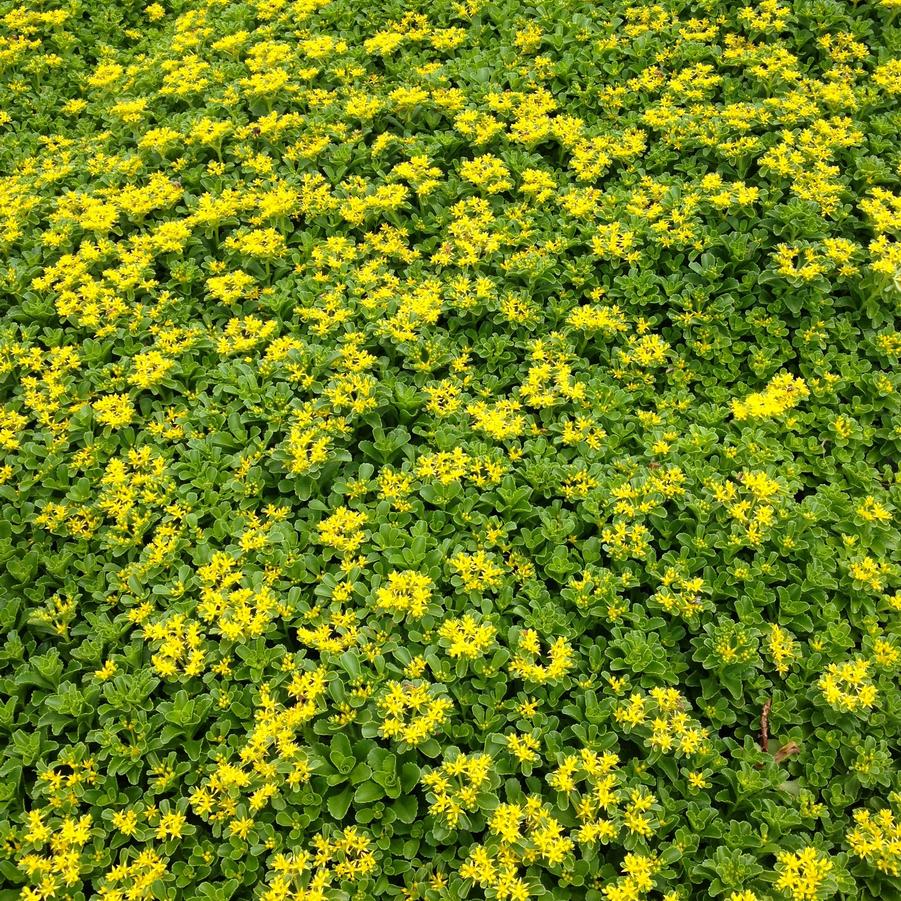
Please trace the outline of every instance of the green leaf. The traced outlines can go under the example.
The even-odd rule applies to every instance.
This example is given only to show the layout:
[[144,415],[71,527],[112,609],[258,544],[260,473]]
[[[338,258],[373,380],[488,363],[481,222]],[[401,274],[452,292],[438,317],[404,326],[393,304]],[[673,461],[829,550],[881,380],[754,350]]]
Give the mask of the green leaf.
[[418,812],[418,798],[414,795],[405,795],[392,802],[391,807],[400,821],[407,824],[412,824],[416,819]]
[[18,582],[22,583],[30,581],[37,572],[39,557],[36,552],[31,551],[20,557],[14,557],[6,562],[6,569]]
[[343,819],[347,812],[354,798],[354,791],[351,787],[347,787],[339,793],[329,796],[326,800],[327,807],[331,816],[337,820]]
[[373,781],[368,781],[358,786],[353,796],[354,803],[366,804],[371,803],[380,799],[386,795],[382,787]]

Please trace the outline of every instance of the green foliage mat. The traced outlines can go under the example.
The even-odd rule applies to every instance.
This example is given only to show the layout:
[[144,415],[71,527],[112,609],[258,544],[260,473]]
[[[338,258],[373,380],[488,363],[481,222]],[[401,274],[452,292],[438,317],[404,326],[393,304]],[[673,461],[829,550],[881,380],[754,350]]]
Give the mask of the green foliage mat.
[[0,11],[0,900],[407,901],[901,899],[899,450],[901,373],[901,33],[898,0],[670,0],[660,3],[496,0],[167,0],[146,6],[79,0],[4,0]]

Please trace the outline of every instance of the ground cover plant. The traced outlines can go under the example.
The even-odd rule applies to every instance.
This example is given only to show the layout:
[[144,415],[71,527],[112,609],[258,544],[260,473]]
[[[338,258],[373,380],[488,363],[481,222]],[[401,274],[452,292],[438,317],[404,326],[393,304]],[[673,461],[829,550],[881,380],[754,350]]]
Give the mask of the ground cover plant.
[[898,0],[516,2],[512,0],[163,0],[151,3],[6,0],[0,17],[0,901],[86,898],[289,901],[496,899],[800,901],[901,898],[899,450],[901,250],[901,36]]

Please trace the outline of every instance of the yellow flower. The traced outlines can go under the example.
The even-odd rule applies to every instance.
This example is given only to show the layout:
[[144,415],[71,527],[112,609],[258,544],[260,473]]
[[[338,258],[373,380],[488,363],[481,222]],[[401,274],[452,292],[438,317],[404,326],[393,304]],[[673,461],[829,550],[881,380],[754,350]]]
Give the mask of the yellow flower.
[[820,896],[823,885],[833,869],[833,865],[824,853],[813,847],[808,846],[797,852],[777,852],[777,874],[776,887],[794,901],[816,901]]
[[854,813],[855,826],[847,833],[847,840],[852,853],[866,861],[880,871],[896,877],[901,873],[901,824],[897,823],[893,812],[886,807],[875,813],[864,809],[858,809]]
[[186,821],[185,817],[182,813],[175,811],[161,815],[156,832],[156,837],[161,840],[169,838],[178,838],[182,836],[184,826]]
[[433,583],[429,576],[413,571],[392,571],[388,576],[386,584],[377,588],[376,599],[378,607],[406,613],[415,618],[424,616],[430,599]]
[[418,680],[413,682],[403,682],[391,681],[387,683],[385,693],[379,701],[379,707],[383,717],[379,732],[386,738],[405,742],[416,747],[424,742],[443,726],[453,708],[453,703],[449,698],[433,695],[429,683]]
[[878,695],[877,690],[870,676],[870,661],[861,656],[845,662],[829,664],[818,681],[818,685],[826,702],[837,710],[855,712],[867,710],[875,705]]
[[320,543],[332,547],[346,554],[354,554],[366,538],[361,530],[368,518],[366,513],[351,510],[343,505],[337,509],[333,514],[320,522],[318,527]]
[[809,390],[803,380],[788,373],[782,373],[772,379],[766,389],[762,392],[752,394],[743,400],[733,399],[732,408],[735,419],[740,421],[753,418],[772,418],[783,414],[796,406],[800,401],[809,396]]
[[467,590],[480,590],[499,587],[504,572],[485,551],[480,550],[472,554],[458,553],[449,562],[451,567],[462,579],[464,586]]
[[490,194],[499,193],[510,189],[513,184],[507,166],[498,158],[490,154],[486,154],[471,160],[464,160],[461,165],[461,173],[464,179],[479,187],[483,187]]
[[134,834],[138,824],[137,813],[132,809],[120,811],[115,811],[112,816],[113,825],[125,836],[130,836]]
[[159,351],[151,350],[137,355],[132,359],[133,371],[129,379],[130,383],[142,389],[148,389],[162,382],[175,365],[174,361],[164,356]]
[[248,256],[263,259],[274,259],[284,256],[288,250],[284,237],[276,229],[269,227],[249,231],[242,234],[229,237],[225,243],[226,247],[233,249]]
[[444,621],[438,631],[439,636],[449,642],[447,653],[454,658],[463,657],[469,659],[473,659],[483,656],[494,641],[495,627],[487,622],[479,623],[472,614],[468,613],[460,618],[452,618]]
[[539,653],[540,648],[537,634],[534,630],[528,629],[523,631],[520,637],[518,650],[508,665],[511,673],[518,678],[541,684],[552,683],[565,676],[575,665],[575,654],[569,642],[563,636],[558,636],[551,644],[548,650],[548,663],[544,665],[535,662],[531,658]]
[[97,421],[114,429],[122,428],[131,422],[135,414],[135,408],[127,394],[113,394],[102,398],[92,404]]
[[102,667],[94,672],[95,676],[102,681],[105,681],[111,678],[117,671],[117,665],[112,659],[108,659],[103,665]]

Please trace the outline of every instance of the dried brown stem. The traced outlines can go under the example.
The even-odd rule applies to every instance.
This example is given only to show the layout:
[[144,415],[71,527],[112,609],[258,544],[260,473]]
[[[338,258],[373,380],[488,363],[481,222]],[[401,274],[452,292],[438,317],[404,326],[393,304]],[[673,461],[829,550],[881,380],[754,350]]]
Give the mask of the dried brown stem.
[[768,728],[769,724],[768,720],[772,702],[769,698],[765,703],[763,707],[760,719],[760,744],[763,751],[768,753],[769,739],[769,735]]

